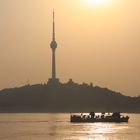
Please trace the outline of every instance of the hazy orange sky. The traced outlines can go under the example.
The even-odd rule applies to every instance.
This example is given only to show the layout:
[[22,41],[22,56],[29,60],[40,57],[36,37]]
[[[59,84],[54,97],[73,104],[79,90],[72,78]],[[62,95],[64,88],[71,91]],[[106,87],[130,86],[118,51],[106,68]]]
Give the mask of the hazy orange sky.
[[95,85],[103,87],[107,87],[111,89],[122,93],[126,95],[135,96],[140,95],[140,8],[140,0],[113,0],[109,2],[104,2],[104,4],[90,4],[84,0],[0,0],[0,89],[25,85],[29,79],[30,84],[42,83],[46,82],[51,75],[51,52],[50,45],[52,34],[52,10],[55,9],[56,17],[56,38],[58,45],[56,52],[57,62],[57,77],[59,77],[61,82],[67,82],[70,77],[76,82],[80,83],[85,82],[89,83],[91,82]]

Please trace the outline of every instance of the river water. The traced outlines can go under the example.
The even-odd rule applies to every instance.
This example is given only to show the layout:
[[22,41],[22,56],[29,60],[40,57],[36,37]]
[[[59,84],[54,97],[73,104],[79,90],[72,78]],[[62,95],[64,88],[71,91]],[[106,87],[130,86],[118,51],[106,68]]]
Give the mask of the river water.
[[130,118],[129,123],[77,123],[79,124],[70,123],[70,114],[62,114],[54,113],[50,114],[46,113],[22,113],[16,114],[9,113],[5,114],[0,114],[0,140],[140,140],[140,114],[124,114],[130,116]]

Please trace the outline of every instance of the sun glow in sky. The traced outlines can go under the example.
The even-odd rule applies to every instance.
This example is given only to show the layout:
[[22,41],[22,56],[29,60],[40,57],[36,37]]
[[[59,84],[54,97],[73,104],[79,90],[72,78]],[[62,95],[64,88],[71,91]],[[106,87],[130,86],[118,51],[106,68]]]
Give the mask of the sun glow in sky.
[[107,5],[112,3],[112,0],[84,0],[84,4],[85,3],[88,5],[92,6],[96,6]]

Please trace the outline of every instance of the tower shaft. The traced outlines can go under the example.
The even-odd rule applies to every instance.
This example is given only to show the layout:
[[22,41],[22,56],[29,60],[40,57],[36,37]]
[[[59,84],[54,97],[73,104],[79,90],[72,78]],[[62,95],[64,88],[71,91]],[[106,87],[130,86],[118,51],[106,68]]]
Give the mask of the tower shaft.
[[56,65],[55,62],[56,64],[55,59],[55,50],[52,50],[52,79],[56,79]]

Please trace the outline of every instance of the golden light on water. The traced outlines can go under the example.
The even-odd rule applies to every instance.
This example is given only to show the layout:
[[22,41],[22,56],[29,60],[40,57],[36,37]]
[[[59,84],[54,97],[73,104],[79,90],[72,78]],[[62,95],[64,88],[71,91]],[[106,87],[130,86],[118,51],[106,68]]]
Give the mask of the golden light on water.
[[129,130],[129,127],[123,124],[109,123],[93,123],[89,124],[83,125],[83,130],[88,130],[88,136],[83,135],[82,137],[81,135],[81,139],[86,140],[94,140],[92,139],[97,140],[113,140],[114,138],[114,134],[116,134],[120,132],[127,131],[128,128]]

